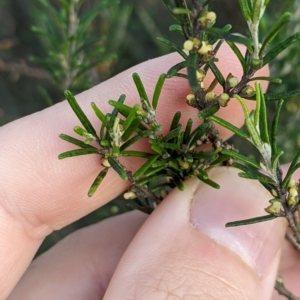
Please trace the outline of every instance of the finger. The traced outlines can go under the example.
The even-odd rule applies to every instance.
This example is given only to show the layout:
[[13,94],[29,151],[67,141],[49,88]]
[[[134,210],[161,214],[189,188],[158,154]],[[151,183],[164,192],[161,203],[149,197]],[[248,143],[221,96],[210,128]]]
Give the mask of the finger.
[[112,275],[123,253],[147,216],[140,212],[134,211],[108,219],[97,224],[81,229],[70,235],[39,257],[32,263],[19,282],[7,300],[21,299],[24,300],[41,299],[46,300],[80,299],[91,300],[102,299]]
[[285,222],[282,218],[269,222],[233,228],[225,228],[225,222],[252,217],[264,214],[263,207],[267,206],[270,195],[256,182],[239,178],[235,169],[229,168],[216,168],[210,172],[210,177],[221,185],[221,190],[215,190],[193,179],[186,182],[186,187],[184,191],[173,190],[170,194],[145,222],[127,249],[120,262],[107,289],[104,299],[216,299],[239,299],[268,300],[271,296],[278,265],[285,228]]
[[[1,202],[0,211],[0,228],[1,246],[0,250],[1,258],[6,257],[0,263],[5,275],[0,279],[1,285],[0,290],[8,291],[18,279],[31,260],[42,239],[54,229],[59,229],[87,214],[121,193],[129,184],[121,180],[114,172],[110,172],[93,198],[88,199],[87,191],[99,171],[99,156],[91,155],[58,162],[57,155],[75,147],[57,138],[60,133],[70,134],[74,125],[79,125],[78,121],[66,102],[62,102],[48,109],[8,124],[0,129],[1,146],[0,151],[0,177],[4,183],[0,187]],[[105,112],[110,109],[107,103],[107,99],[117,99],[121,93],[126,93],[130,106],[138,101],[138,95],[131,78],[133,71],[138,72],[145,83],[146,88],[150,96],[153,91],[158,75],[179,61],[179,55],[173,54],[146,62],[117,76],[110,80],[78,96],[78,101],[96,128],[100,126],[89,106],[92,101],[97,102]],[[188,92],[187,83],[181,79],[172,79],[167,81],[159,106],[158,120],[167,128],[167,124],[175,111],[179,110],[183,112],[183,122],[193,113],[197,119],[195,111],[185,105],[185,97]],[[233,101],[229,108],[219,113],[236,125],[242,125],[241,107]],[[230,59],[231,72],[237,76],[241,76],[241,69],[234,55],[226,47],[222,52],[225,57]],[[220,69],[227,73],[228,66],[219,64]],[[131,161],[127,160],[133,170],[137,168]],[[224,138],[229,134],[223,131]]]

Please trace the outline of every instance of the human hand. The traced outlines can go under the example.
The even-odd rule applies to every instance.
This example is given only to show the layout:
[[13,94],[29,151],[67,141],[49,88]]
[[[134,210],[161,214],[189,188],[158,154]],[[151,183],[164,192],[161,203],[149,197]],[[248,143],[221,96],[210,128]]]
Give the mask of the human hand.
[[[184,193],[174,190],[149,218],[140,212],[128,213],[80,230],[68,237],[36,260],[28,267],[37,249],[46,235],[69,224],[104,204],[125,190],[129,185],[111,171],[93,198],[88,198],[86,194],[91,183],[99,171],[99,158],[92,155],[58,162],[57,154],[73,148],[57,137],[62,132],[72,134],[71,129],[79,122],[65,101],[48,109],[3,126],[0,130],[1,145],[0,158],[2,184],[0,188],[1,199],[0,214],[0,299],[6,299],[13,288],[14,290],[8,299],[213,299],[270,299],[280,257],[285,229],[285,221],[278,219],[271,222],[236,228],[225,228],[224,223],[261,214],[269,198],[267,193],[258,183],[238,178],[236,170],[229,168],[216,168],[209,173],[221,186],[221,190],[217,191],[193,179],[186,182]],[[78,95],[77,99],[90,119],[97,122],[89,105],[92,101],[99,102],[103,111],[108,110],[107,99],[117,99],[124,92],[127,96],[127,103],[133,104],[137,98],[131,77],[131,72],[138,72],[151,95],[159,73],[164,72],[178,60],[177,54],[171,54],[142,64],[115,77],[84,93]],[[188,92],[187,83],[181,79],[167,80],[159,105],[157,118],[166,129],[173,113],[179,109],[182,113],[182,123],[195,114],[193,109],[186,106],[184,98]],[[239,127],[243,122],[243,115],[239,104],[233,101],[218,114]],[[226,47],[222,53],[227,59],[219,69],[228,69],[228,61],[232,67],[230,71],[239,78],[241,73],[238,62]],[[292,279],[296,266],[294,264],[286,274]],[[220,128],[221,137],[228,138],[229,132]],[[292,265],[297,256],[293,254],[288,263]],[[254,107],[255,102],[249,102],[249,107]],[[19,277],[28,269],[18,284]]]

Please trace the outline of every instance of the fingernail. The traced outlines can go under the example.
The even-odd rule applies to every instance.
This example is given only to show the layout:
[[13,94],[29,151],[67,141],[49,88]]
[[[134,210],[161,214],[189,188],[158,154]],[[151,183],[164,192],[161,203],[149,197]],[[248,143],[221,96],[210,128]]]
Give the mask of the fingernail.
[[268,201],[271,197],[267,190],[262,187],[259,182],[240,178],[236,169],[229,167],[219,167],[211,170],[209,173],[210,178],[218,183],[222,187],[217,190],[203,183],[200,183],[195,193],[194,198],[191,204],[190,221],[196,229],[235,252],[248,264],[254,268],[262,276],[268,271],[268,267],[280,249],[285,230],[284,221],[280,218],[270,221],[255,224],[226,228],[225,224],[232,221],[247,219],[259,216],[266,215],[264,208],[268,205]]

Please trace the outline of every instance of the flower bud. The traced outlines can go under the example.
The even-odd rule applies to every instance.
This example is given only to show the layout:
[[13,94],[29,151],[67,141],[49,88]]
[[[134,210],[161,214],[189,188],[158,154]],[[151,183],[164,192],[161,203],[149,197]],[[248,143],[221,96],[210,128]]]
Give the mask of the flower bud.
[[227,79],[228,87],[230,88],[234,88],[238,83],[238,78],[233,76],[233,77]]
[[279,201],[275,201],[273,202],[272,203],[272,204],[266,208],[265,207],[265,211],[269,213],[270,214],[276,214],[280,212],[282,207],[282,203]]
[[192,37],[192,42],[194,43],[194,47],[197,49],[201,46],[201,42],[203,42],[198,38],[194,37],[193,39]]
[[213,49],[212,45],[209,44],[203,41],[202,44],[201,48],[198,51],[199,54],[204,55],[209,54],[207,53],[213,50]]
[[290,196],[287,201],[288,206],[295,206],[298,202],[297,198],[292,196]]
[[217,17],[215,12],[211,11],[207,12],[205,17],[208,21],[212,23],[216,21],[216,17]]
[[191,51],[194,47],[194,42],[190,40],[186,40],[183,45],[183,49],[187,51]]
[[186,97],[187,102],[190,103],[194,101],[195,99],[195,95],[193,94],[188,94]]
[[229,95],[226,93],[221,94],[218,98],[218,101],[220,105],[220,106],[224,107],[227,106],[228,103],[230,99]]
[[127,200],[131,200],[136,198],[138,196],[132,191],[127,191],[129,192],[125,192],[123,195],[123,197]]
[[206,92],[205,98],[207,101],[211,101],[215,99],[216,96],[214,92],[208,92],[207,94]]
[[298,191],[294,188],[290,188],[289,191],[289,195],[292,197],[298,196]]
[[288,185],[289,188],[296,187],[296,181],[292,178],[292,180],[291,178],[289,182]]
[[204,70],[200,69],[196,71],[196,76],[198,81],[202,81],[205,77],[206,76],[206,72]]
[[110,163],[109,163],[107,158],[102,158],[101,161],[101,165],[105,167],[109,167],[107,168],[111,167]]
[[255,91],[253,87],[249,85],[248,85],[246,86],[242,89],[242,90],[240,94],[243,97],[250,97],[254,95],[255,95]]

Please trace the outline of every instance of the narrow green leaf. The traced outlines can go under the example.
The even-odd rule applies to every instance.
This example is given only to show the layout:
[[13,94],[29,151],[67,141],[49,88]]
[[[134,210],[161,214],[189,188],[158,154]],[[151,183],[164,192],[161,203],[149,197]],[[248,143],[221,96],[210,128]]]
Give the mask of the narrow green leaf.
[[234,133],[240,137],[246,139],[250,138],[249,137],[246,133],[237,127],[226,121],[214,115],[214,116],[209,117],[210,120],[226,128]]
[[173,50],[177,52],[186,60],[188,56],[184,51],[175,44],[172,42],[164,38],[160,37],[158,37],[157,40],[167,45],[173,49]]
[[140,98],[144,99],[148,104],[150,107],[150,103],[146,92],[143,84],[140,77],[137,73],[133,73],[132,76],[133,79],[139,94]]
[[260,99],[260,109],[259,120],[260,136],[262,141],[268,144],[270,143],[269,132],[268,128],[267,113],[266,104],[264,96],[260,83],[256,82],[255,84],[256,90],[256,94]]
[[123,112],[127,117],[130,113],[132,109],[132,108],[122,103],[120,103],[114,100],[109,100],[108,103],[112,106],[118,109],[120,113]]
[[178,127],[181,116],[181,112],[179,111],[178,111],[174,114],[170,127],[170,131],[172,131],[172,130],[177,128]]
[[226,86],[225,85],[225,80],[222,74],[213,61],[209,61],[211,62],[208,62],[208,65],[211,70],[215,76],[222,87]]
[[161,172],[159,173],[151,174],[147,174],[147,176],[145,178],[139,179],[136,183],[137,186],[142,186],[154,180],[159,180],[159,179],[167,177],[168,174],[165,172]]
[[[271,61],[284,50],[299,40],[300,40],[300,32],[297,33],[291,36],[275,47],[269,52],[264,56],[263,61],[263,66],[267,64]],[[278,99],[282,98],[284,97],[281,97]]]
[[131,135],[135,132],[142,121],[142,117],[140,116],[136,116],[129,126],[124,132],[121,138],[123,140],[121,141],[125,141],[128,140]]
[[270,77],[263,76],[259,76],[257,77],[253,77],[248,81],[260,81],[258,80],[263,81],[261,80],[272,82],[270,83],[274,83],[281,84],[282,82],[282,80],[280,78]]
[[184,185],[183,182],[180,178],[175,176],[173,179],[175,186],[181,191],[185,190],[184,189]]
[[110,156],[109,158],[108,156],[108,161],[111,166],[114,170],[122,179],[126,181],[127,180],[128,180],[127,174],[125,170],[124,169],[124,168],[117,160]]
[[289,167],[286,175],[284,179],[282,184],[284,188],[287,188],[289,182],[293,174],[299,167],[299,163],[298,163],[300,159],[300,153],[296,155],[292,161]]
[[208,178],[204,178],[203,176],[199,175],[196,177],[201,181],[205,183],[215,189],[220,189],[220,185]]
[[183,31],[181,25],[177,24],[174,24],[169,26],[169,31],[171,32],[175,31],[180,33],[183,34]]
[[256,223],[268,221],[277,218],[275,215],[269,215],[271,214],[263,216],[262,216],[254,218],[242,220],[235,221],[233,222],[229,222],[225,224],[225,227],[232,227],[246,225],[254,224]]
[[272,155],[272,163],[271,161],[272,168],[274,171],[275,173],[276,171],[279,166],[279,160],[280,156],[284,154],[284,151],[278,151],[278,152]]
[[[183,14],[179,14],[178,16],[179,20],[179,24],[182,25],[183,28],[189,28],[190,30],[191,24],[190,18],[189,14],[185,14],[187,13]],[[186,0],[174,0],[175,4],[175,9],[188,9],[186,4]],[[173,15],[176,15],[176,13],[174,13],[174,8],[173,10]]]
[[95,148],[84,148],[82,149],[77,149],[64,152],[60,154],[59,154],[58,158],[61,159],[67,158],[70,157],[78,156],[82,155],[95,154],[99,154],[99,150]]
[[73,95],[70,91],[66,90],[64,93],[65,96],[69,104],[81,123],[87,131],[96,137],[96,132],[94,128],[87,117],[84,113]]
[[248,2],[248,0],[238,0],[239,2],[240,8],[244,18],[246,21],[250,21],[251,17],[251,12]]
[[153,154],[139,151],[132,151],[128,150],[126,151],[122,151],[120,156],[127,157],[137,157],[148,158],[152,157]]
[[198,126],[190,135],[189,140],[187,144],[188,145],[188,149],[195,145],[196,145],[197,140],[201,137],[208,131],[211,126],[211,123],[209,122],[204,122],[204,123]]
[[162,141],[164,141],[165,142],[170,140],[179,136],[183,131],[181,126],[178,126],[178,127],[170,131],[167,135],[163,137]]
[[152,146],[156,146],[160,148],[161,149],[166,149],[177,150],[179,148],[177,144],[171,143],[155,140],[150,140],[151,147]]
[[228,32],[225,32],[221,29],[220,29],[212,27],[210,28],[206,28],[205,31],[207,33],[214,36],[219,38],[220,39],[228,40],[233,42],[242,44],[248,47],[251,47],[251,39],[247,38],[237,35],[232,34]]
[[102,123],[105,123],[106,119],[104,114],[103,113],[97,106],[93,101],[91,104],[91,106],[95,113]]
[[217,103],[213,103],[215,104],[211,105],[204,109],[200,111],[199,110],[198,116],[200,119],[204,119],[208,118],[212,116],[220,109],[220,105]]
[[274,184],[276,183],[269,177],[261,173],[254,169],[249,166],[245,166],[239,163],[235,162],[231,165],[243,171],[245,173],[239,173],[238,175],[243,178],[254,179],[252,180],[257,180],[263,183]]
[[281,109],[284,102],[284,100],[280,100],[277,105],[275,115],[272,122],[271,131],[270,141],[272,150],[272,153],[276,153],[277,151],[277,136],[279,120]]
[[[126,96],[127,95],[122,94],[119,98],[117,102],[117,103],[122,104],[124,103]],[[117,116],[119,112],[119,111],[117,107],[115,107],[112,112],[111,114],[116,117],[117,117]]]
[[174,76],[178,71],[182,70],[182,69],[187,67],[187,63],[186,60],[184,61],[179,63],[173,66],[168,70],[167,74],[167,78],[170,78]]
[[158,101],[160,96],[163,85],[166,78],[166,74],[162,73],[159,78],[155,87],[154,94],[153,92],[152,106],[154,110],[157,108]]
[[88,144],[86,144],[82,141],[65,134],[60,134],[59,137],[64,140],[68,142],[78,146],[82,148],[91,148],[96,149],[96,148]]
[[196,74],[197,68],[197,63],[198,55],[196,52],[192,53],[190,52],[189,56],[186,58],[187,64],[188,77],[190,88],[194,91],[198,90],[200,87],[197,78]]
[[259,163],[254,160],[243,155],[233,150],[222,149],[221,153],[228,155],[228,156],[236,159],[252,166],[255,168],[259,169],[261,168],[259,164]]
[[174,8],[173,11],[173,13],[177,15],[180,14],[190,14],[191,12],[190,10],[183,8]]
[[245,59],[244,58],[238,47],[237,47],[235,43],[229,40],[226,40],[226,42],[230,47],[235,54],[239,60],[242,66],[244,73],[246,73],[247,68]]
[[265,94],[265,100],[268,101],[283,99],[286,99],[298,96],[300,95],[300,89],[296,89],[298,90],[287,91],[289,92],[276,93],[278,94],[273,93],[269,93]]
[[[220,40],[218,37],[214,36],[213,37],[209,39],[209,44],[213,45],[214,44],[218,41],[222,43],[223,43],[224,40]],[[230,24],[226,24],[225,26],[220,29],[224,32],[228,32],[232,29],[232,25]],[[216,48],[219,48],[217,47],[213,49],[215,50],[213,51],[215,51]]]
[[108,172],[108,168],[106,168],[100,171],[100,172],[94,181],[88,192],[88,196],[91,197],[93,196],[97,189],[100,185],[103,180]]
[[155,154],[157,155],[154,155],[139,168],[133,176],[134,181],[135,180],[138,180],[152,165],[160,156],[160,154]]
[[123,124],[123,128],[121,128],[125,131],[126,131],[136,116],[136,112],[140,109],[140,106],[136,104],[137,105],[134,105],[124,122]]
[[149,136],[153,134],[153,130],[146,130],[139,133],[130,139],[125,142],[120,148],[120,151],[122,151],[126,149],[130,146],[134,144],[139,140],[143,138],[149,137]]
[[273,40],[277,35],[279,32],[283,27],[284,26],[292,20],[292,16],[291,13],[287,12],[286,12],[284,13],[283,13],[271,27],[265,37],[260,50],[259,56],[262,57],[267,47]]
[[187,144],[190,137],[190,135],[193,123],[193,120],[190,118],[187,123],[184,131],[183,142],[183,144]]

